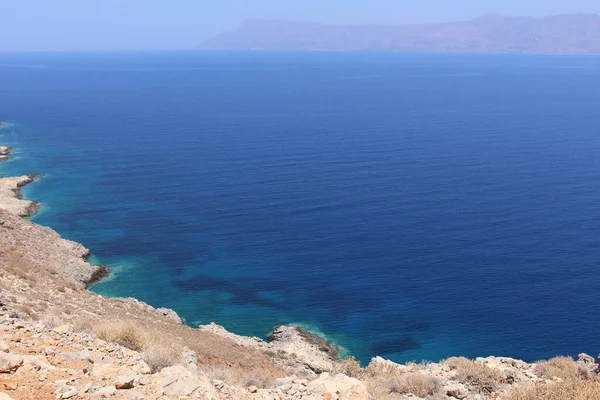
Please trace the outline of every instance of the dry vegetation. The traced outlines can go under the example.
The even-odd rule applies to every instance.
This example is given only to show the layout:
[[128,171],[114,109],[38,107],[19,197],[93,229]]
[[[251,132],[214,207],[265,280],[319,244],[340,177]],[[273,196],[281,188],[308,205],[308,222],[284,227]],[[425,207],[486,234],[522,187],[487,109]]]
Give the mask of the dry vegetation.
[[158,372],[165,368],[176,364],[179,360],[179,355],[173,352],[172,349],[157,346],[153,346],[145,350],[142,355],[142,359],[147,363],[153,373]]
[[364,371],[359,361],[353,356],[348,356],[338,364],[333,372],[337,374],[341,373],[354,378],[359,378],[363,375]]
[[441,387],[438,379],[423,371],[417,371],[415,372],[410,372],[402,374],[397,377],[390,379],[387,383],[388,389],[390,393],[405,394],[412,394],[424,398],[438,393]]
[[585,373],[578,365],[572,357],[564,357],[556,357],[546,361],[541,361],[537,362],[534,371],[537,376],[547,379],[559,378],[564,380],[584,377]]
[[568,380],[560,382],[553,382],[527,386],[515,389],[505,400],[600,400],[600,383],[590,381],[574,380]]
[[366,368],[361,368],[359,363],[352,356],[344,360],[338,367],[337,373],[343,373],[349,376],[356,377],[364,383],[373,397],[378,400],[387,400],[404,399],[406,395],[411,394],[423,398],[429,399],[446,398],[446,396],[442,396],[440,381],[430,373],[426,369],[427,364],[422,364],[408,363],[405,369],[390,367],[382,364],[374,363],[369,364]]
[[499,371],[477,362],[463,357],[454,357],[443,361],[452,370],[456,370],[456,380],[464,384],[472,387],[482,394],[490,394],[497,391],[501,384],[505,382],[505,376]]

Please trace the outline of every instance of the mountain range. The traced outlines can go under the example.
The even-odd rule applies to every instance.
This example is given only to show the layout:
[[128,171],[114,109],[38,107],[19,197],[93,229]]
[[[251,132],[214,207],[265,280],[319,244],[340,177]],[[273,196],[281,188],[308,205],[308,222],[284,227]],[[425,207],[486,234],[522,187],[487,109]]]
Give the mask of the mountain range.
[[237,29],[206,40],[198,48],[208,50],[253,50],[276,51],[387,51],[414,52],[555,54],[600,54],[600,14],[577,14],[540,17],[514,17],[495,14],[489,14],[466,21],[430,24],[394,25],[338,25],[310,22],[275,20],[246,20]]

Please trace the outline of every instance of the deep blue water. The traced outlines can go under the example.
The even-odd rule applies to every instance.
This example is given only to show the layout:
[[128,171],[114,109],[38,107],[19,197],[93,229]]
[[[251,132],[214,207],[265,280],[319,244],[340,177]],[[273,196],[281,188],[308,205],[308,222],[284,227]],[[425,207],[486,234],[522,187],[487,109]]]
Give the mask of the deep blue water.
[[0,142],[17,146],[17,159],[0,166],[1,175],[44,172],[46,177],[26,189],[24,194],[45,204],[34,220],[90,247],[98,261],[112,265],[114,275],[93,289],[110,296],[134,296],[157,306],[172,307],[192,325],[215,321],[237,333],[265,336],[275,324],[298,322],[325,334],[365,361],[377,354],[399,361],[465,356],[507,355],[532,360],[557,354],[598,353],[600,325],[600,84],[600,58],[573,57],[356,54],[141,53],[137,54],[0,54],[0,119],[14,123],[0,132]]

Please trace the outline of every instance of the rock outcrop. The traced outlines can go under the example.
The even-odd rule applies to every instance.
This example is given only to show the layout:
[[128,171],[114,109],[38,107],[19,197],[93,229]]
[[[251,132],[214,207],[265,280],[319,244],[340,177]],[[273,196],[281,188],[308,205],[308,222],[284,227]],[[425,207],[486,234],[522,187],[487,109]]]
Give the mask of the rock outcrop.
[[8,160],[10,155],[12,151],[12,148],[7,146],[0,146],[0,162],[3,162]]
[[236,335],[226,330],[225,328],[214,323],[210,323],[212,324],[199,326],[198,329],[218,335],[229,339],[241,346],[251,347],[277,354],[284,354],[288,356],[293,356],[299,363],[305,367],[306,371],[319,374],[323,372],[332,371],[335,365],[339,360],[336,357],[338,350],[334,345],[316,335],[309,332],[298,326],[293,325],[285,326],[277,326],[269,336],[271,342],[267,342],[257,337],[248,337]]

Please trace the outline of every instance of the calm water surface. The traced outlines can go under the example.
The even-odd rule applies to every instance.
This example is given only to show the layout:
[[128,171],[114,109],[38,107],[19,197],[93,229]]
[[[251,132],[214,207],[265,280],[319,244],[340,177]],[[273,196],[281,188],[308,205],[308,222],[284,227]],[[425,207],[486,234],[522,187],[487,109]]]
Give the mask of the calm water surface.
[[0,175],[43,172],[47,176],[24,191],[26,195],[45,204],[34,220],[90,247],[98,261],[113,265],[113,276],[93,289],[109,296],[133,296],[154,305],[174,308],[191,326],[215,321],[236,333],[265,336],[274,324],[301,323],[326,335],[365,361],[375,354],[401,361],[465,356],[505,355],[531,360],[561,354],[598,353],[600,257],[600,57],[481,56],[368,54],[126,53],[120,54],[0,54],[0,119],[14,123],[0,131],[0,142],[18,147],[16,159],[0,166]]

